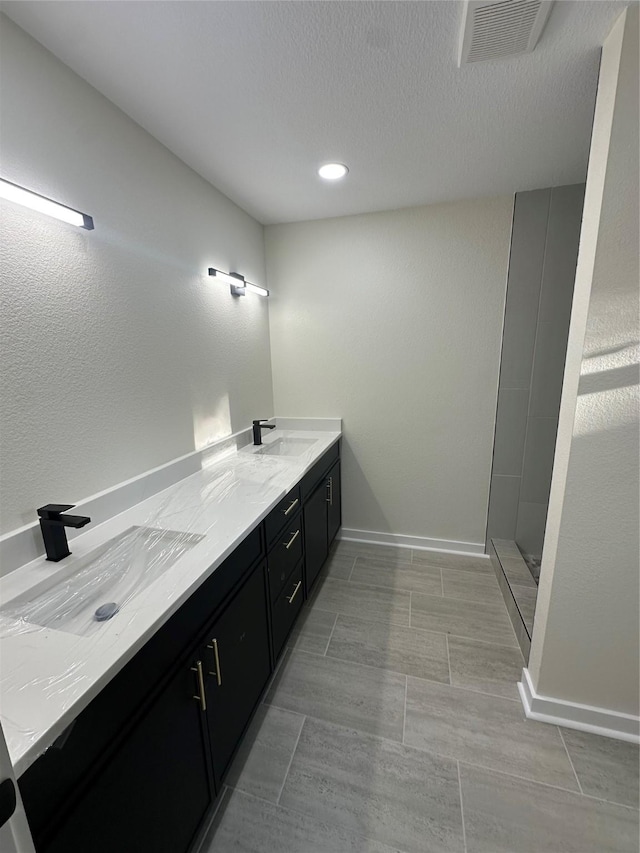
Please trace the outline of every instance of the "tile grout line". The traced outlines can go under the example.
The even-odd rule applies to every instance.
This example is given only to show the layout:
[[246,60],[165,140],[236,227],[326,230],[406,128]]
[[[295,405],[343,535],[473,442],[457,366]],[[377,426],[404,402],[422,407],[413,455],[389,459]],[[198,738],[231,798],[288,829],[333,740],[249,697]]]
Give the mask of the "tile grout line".
[[444,581],[443,572],[441,568],[440,570],[440,574],[441,590],[441,594],[443,598],[445,597],[444,586]]
[[287,767],[279,793],[275,804],[279,806],[281,798],[293,761],[300,739],[307,718],[306,714],[304,717],[290,758]]
[[[310,811],[305,811],[295,806],[285,806],[259,796],[254,793],[241,790],[225,785],[226,796],[231,797],[233,791],[237,791],[241,794],[259,802],[279,810],[285,810],[300,817],[317,821],[317,817]],[[358,831],[350,830],[345,824],[335,824],[346,833],[358,840],[377,843],[376,840]],[[214,853],[213,848],[208,848],[207,850],[201,849],[194,852],[196,853]],[[408,852],[393,847],[393,853],[406,853]]]
[[463,797],[462,789],[460,768],[460,764],[459,760],[456,760],[457,773],[458,779],[461,814],[462,827],[463,839],[464,853],[467,853],[466,831],[464,814]]
[[[444,598],[448,601],[461,602],[477,605],[486,606],[494,608],[494,612],[489,615],[498,615],[498,609],[502,615],[503,611],[508,618],[508,611],[501,597],[497,602],[480,599],[469,599],[461,597],[443,595],[443,596],[426,593],[420,591],[414,590],[415,593],[425,597],[438,598]],[[375,587],[379,589],[393,589],[390,587]],[[397,590],[401,592],[404,590]]]
[[[412,564],[416,566],[421,566],[429,568],[439,568],[446,571],[450,571],[461,572],[481,577],[494,577],[493,572],[486,569],[482,569],[470,567],[443,565],[438,562],[430,562],[417,560],[413,560]],[[482,560],[483,566],[491,565],[490,560]]]
[[337,623],[339,616],[336,612],[333,625],[323,654],[326,657]]
[[[340,657],[336,654],[328,655],[329,644],[328,642],[326,650],[322,653],[298,647],[287,647],[290,653],[303,654],[318,658],[323,657],[328,660],[333,660],[364,668],[382,673],[388,673],[398,675],[407,675],[403,671],[361,662],[348,658]],[[496,698],[521,704],[521,699],[476,689],[466,685],[454,685],[451,680],[451,671],[449,662],[450,677],[448,682],[443,682],[433,678],[426,678],[420,675],[411,675],[409,676],[431,684],[437,684],[449,686],[472,693]],[[409,626],[403,626],[394,624],[390,627],[403,628],[409,630],[415,630],[419,632],[436,634],[445,638],[448,652],[448,635],[442,632],[425,631],[421,629],[413,629]],[[515,647],[490,644],[506,650],[519,651]],[[337,617],[342,615],[344,619],[358,617],[347,617],[342,614],[337,614],[335,623],[329,641],[330,642],[337,623]],[[460,639],[473,642],[473,638],[451,636],[452,639]],[[264,700],[263,704],[267,704]]]
[[[498,694],[473,689],[463,685],[458,685],[425,678],[421,676],[409,675],[403,672],[380,667],[372,664],[366,664],[358,661],[301,649],[293,649],[291,653],[306,655],[315,658],[323,658],[328,661],[334,661],[339,663],[343,663],[373,671],[382,674],[386,673],[392,675],[407,677],[411,677],[428,685],[434,685],[447,686],[454,690],[462,691],[477,696],[486,696],[513,703],[521,707],[521,702],[520,698],[513,698]],[[274,706],[273,702],[267,702],[265,697],[262,704]],[[301,716],[304,716],[300,711],[291,711]],[[283,710],[291,710],[289,709],[283,708]]]
[[349,575],[346,582],[350,582],[358,557],[356,556],[353,558],[353,562],[349,572]]
[[[330,580],[340,583],[352,584],[357,587],[364,587],[367,589],[382,590],[388,593],[398,595],[407,594],[412,590],[401,588],[388,586],[384,586],[366,581],[354,581],[345,579],[321,572],[318,579],[323,576],[325,581]],[[427,595],[431,595],[428,593],[418,592],[418,594]],[[320,589],[320,587],[314,587],[314,595],[316,589]],[[439,598],[442,596],[431,596]]]
[[[476,599],[465,598],[458,596],[447,596],[445,593],[442,597],[448,601],[462,602],[477,605],[487,605],[491,606],[502,607],[503,603],[502,599],[498,602],[482,599],[474,598]],[[505,611],[507,615],[508,617],[508,611]],[[489,615],[498,615],[497,613]]]
[[[252,792],[243,790],[232,786],[227,786],[229,791],[236,791],[241,794],[248,796],[262,803],[278,808],[290,808],[283,806],[279,806],[278,803],[273,801]],[[304,813],[298,812],[300,814]]]
[[[357,728],[356,724],[349,722],[340,723],[310,714],[305,714],[305,720],[309,720],[330,726],[353,731],[358,735],[376,740],[380,740],[390,744],[398,745],[402,745],[411,750],[431,755],[435,755],[453,761],[457,760],[450,756],[440,753],[436,753],[407,744],[402,744],[400,740],[396,739],[367,730]],[[269,705],[272,707],[282,711],[289,711],[291,710],[281,705]]]
[[[381,674],[395,675],[405,677],[405,673],[387,669],[371,664],[367,664],[356,661],[340,658],[334,655],[322,654],[318,652],[309,651],[304,649],[296,649],[292,651],[297,655],[308,655],[314,658],[322,658],[328,661],[333,661],[347,664],[374,671]],[[420,679],[432,683],[437,683],[444,684],[441,682],[435,682],[430,679]],[[511,700],[518,702],[521,700]],[[300,712],[293,712],[301,714]]]
[[[391,594],[398,594],[414,592],[417,594],[429,596],[438,598],[443,597],[439,594],[430,593],[415,589],[377,584],[367,580],[360,580],[356,581],[349,579],[345,579],[326,574],[326,578],[366,587],[377,590],[383,590]],[[434,574],[426,576],[436,581],[438,576]]]
[[573,772],[580,792],[584,797],[584,792],[581,784],[576,770],[569,752],[567,745],[560,727],[558,725],[557,728],[566,753]]
[[407,706],[408,684],[408,677],[405,673],[405,684],[404,707],[403,721],[402,740],[402,744],[405,745],[405,736],[406,718]]
[[[380,624],[382,619],[387,620],[383,623],[390,627],[403,628],[407,629],[412,627],[408,622],[396,621],[388,617],[394,614],[378,613],[374,613],[370,616],[364,618],[361,616],[354,616],[352,613],[341,610],[331,610],[322,608],[324,612],[333,613],[341,616],[346,619],[355,619],[369,623]],[[426,631],[430,633],[443,633],[427,629],[418,629],[416,630]],[[494,643],[492,645],[501,645]],[[474,638],[466,638],[472,640]]]
[[[412,625],[405,625],[395,622],[388,622],[389,625],[423,633],[449,636],[453,639],[457,639],[488,646],[496,646],[499,648],[516,651],[521,655],[520,647],[517,645],[508,645],[489,640],[469,636],[462,634],[456,634],[431,628],[424,628]],[[379,617],[368,617],[361,614],[356,616],[352,614],[319,607],[317,609],[325,613],[330,613],[341,616],[345,619],[351,619],[362,622],[373,622],[379,625]],[[432,596],[438,599],[439,596]]]
[[[529,784],[553,790],[560,791],[597,802],[622,808],[638,813],[638,809],[634,806],[630,806],[626,804],[604,799],[581,793],[573,789],[560,787],[560,786],[526,777],[514,773],[501,770],[496,770],[485,765],[481,765],[461,759],[456,759],[461,763],[474,768],[490,773],[494,773],[516,779]],[[446,757],[451,757],[438,753],[434,753]],[[416,749],[420,747],[410,747]]]
[[450,652],[448,639],[448,635],[445,633],[445,642],[447,655],[447,659],[449,674],[449,685],[453,686],[452,677],[452,672],[450,660]]
[[465,691],[471,694],[499,699],[517,704],[521,704],[520,698],[506,696],[498,693],[492,693],[464,685],[460,685],[452,683],[450,665],[449,666],[450,675],[448,681],[440,681],[434,678],[427,678],[421,675],[408,674],[397,669],[391,669],[387,667],[382,667],[372,664],[367,664],[348,658],[340,657],[334,653],[331,655],[301,649],[297,650],[316,657],[323,657],[327,660],[331,660],[352,665],[379,672],[394,675],[411,677],[427,684],[446,686],[459,690]]
[[[519,646],[507,645],[487,640],[481,640],[476,637],[469,637],[464,635],[451,633],[452,632],[432,632],[433,633],[446,633],[447,636],[455,640],[461,640],[475,644],[479,644],[487,646],[495,646],[499,648],[518,652],[525,663]],[[428,629],[415,629],[418,630],[430,630]]]
[[[514,773],[496,769],[486,765],[479,764],[463,759],[458,759],[450,754],[427,749],[411,744],[402,743],[398,740],[358,728],[352,723],[339,723],[308,714],[304,718],[340,728],[354,729],[360,735],[366,738],[378,739],[392,744],[401,745],[407,749],[438,757],[489,773],[494,773],[521,781],[535,786],[558,791],[604,804],[623,808],[636,814],[639,810],[634,806],[581,793],[573,789],[563,787]],[[280,705],[273,704],[269,706],[293,713],[298,713]]]
[[[399,586],[384,586],[378,583],[373,583],[370,581],[345,581],[345,583],[350,583],[357,584],[360,586],[365,586],[371,589],[379,589],[383,590],[391,595],[402,595],[402,593],[406,593],[415,592],[416,595],[428,595],[434,598],[442,598],[442,596],[437,593],[425,592],[419,589],[410,589],[409,587]],[[437,580],[437,575],[426,575],[433,580]],[[340,578],[335,579],[340,581]]]

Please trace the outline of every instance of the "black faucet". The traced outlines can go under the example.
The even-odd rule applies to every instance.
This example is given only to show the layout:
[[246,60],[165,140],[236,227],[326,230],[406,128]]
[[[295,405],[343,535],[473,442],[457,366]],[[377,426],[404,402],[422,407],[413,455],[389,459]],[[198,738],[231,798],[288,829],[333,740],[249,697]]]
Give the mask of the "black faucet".
[[37,509],[47,556],[46,560],[58,562],[70,554],[64,527],[80,528],[86,525],[92,520],[88,517],[63,514],[67,510],[71,509],[75,505],[67,505],[49,504]]
[[265,423],[266,419],[259,420],[253,420],[253,445],[262,445],[262,429],[275,429],[275,425]]

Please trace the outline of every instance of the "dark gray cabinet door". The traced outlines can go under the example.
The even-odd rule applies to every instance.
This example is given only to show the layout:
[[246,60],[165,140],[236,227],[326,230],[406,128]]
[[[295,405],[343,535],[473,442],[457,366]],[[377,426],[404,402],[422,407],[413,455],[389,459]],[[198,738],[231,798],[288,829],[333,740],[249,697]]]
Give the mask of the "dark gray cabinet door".
[[265,570],[265,565],[261,563],[208,632],[204,640],[203,658],[208,721],[216,785],[219,786],[242,734],[271,672]]
[[130,850],[139,853],[186,853],[190,846],[213,800],[213,782],[207,760],[208,748],[203,706],[198,697],[198,677],[194,660],[186,663],[177,671],[101,773],[88,787],[51,840],[40,848],[45,853],[111,853]]
[[328,555],[328,497],[327,481],[323,479],[305,503],[304,510],[305,557],[306,590],[307,594],[312,587]]

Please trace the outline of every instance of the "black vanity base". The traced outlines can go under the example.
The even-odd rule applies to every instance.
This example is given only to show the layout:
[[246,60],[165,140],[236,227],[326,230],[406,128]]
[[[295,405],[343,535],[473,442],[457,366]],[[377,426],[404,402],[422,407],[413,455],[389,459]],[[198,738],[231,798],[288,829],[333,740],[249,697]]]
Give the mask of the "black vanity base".
[[303,605],[304,598],[315,581],[340,524],[340,489],[339,444],[333,445],[274,510],[215,571],[81,713],[58,740],[19,778],[19,785],[38,853],[189,853],[196,850],[211,819],[223,781]]

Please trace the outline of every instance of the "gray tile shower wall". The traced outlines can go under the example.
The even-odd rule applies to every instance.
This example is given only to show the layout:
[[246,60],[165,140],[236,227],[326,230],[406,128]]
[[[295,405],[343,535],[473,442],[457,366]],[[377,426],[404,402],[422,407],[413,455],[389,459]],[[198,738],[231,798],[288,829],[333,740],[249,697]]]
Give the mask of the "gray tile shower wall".
[[529,403],[529,389],[499,389],[496,428],[496,438],[493,462],[493,473],[497,475],[508,475],[520,477],[521,473],[527,427],[527,419]]
[[492,538],[509,539],[514,539],[518,516],[518,505],[521,476],[501,475],[493,474],[491,478],[488,518],[488,543]]
[[525,553],[541,556],[550,488],[572,302],[584,197],[584,184],[554,188],[551,192],[543,271],[531,379],[531,386],[522,472],[522,480],[515,537]]
[[529,416],[527,420],[527,431],[523,463],[520,496],[520,502],[531,502],[543,504],[547,502],[550,488],[557,427],[557,418],[541,418]]
[[500,380],[499,389],[520,389],[529,390],[536,334],[537,317],[544,262],[545,238],[547,229],[551,190],[545,189],[516,194],[514,212],[505,313]]
[[582,213],[584,185],[580,184],[516,194],[505,315],[487,533],[487,542],[492,538],[515,539],[527,553],[541,555],[552,469]]
[[516,539],[525,554],[541,556],[541,550],[544,539],[548,501],[540,503],[520,501],[517,508]]
[[487,542],[492,538],[515,539],[519,499],[536,334],[537,318],[544,265],[544,250],[551,194],[550,188],[517,194],[515,199],[513,225],[504,322],[493,460],[487,530]]

